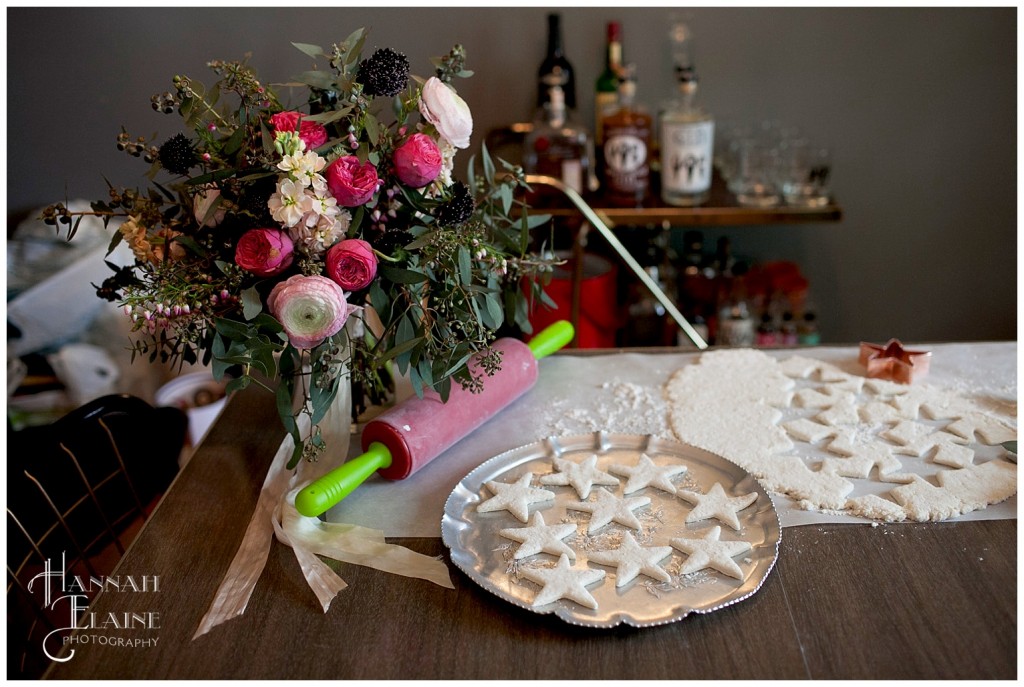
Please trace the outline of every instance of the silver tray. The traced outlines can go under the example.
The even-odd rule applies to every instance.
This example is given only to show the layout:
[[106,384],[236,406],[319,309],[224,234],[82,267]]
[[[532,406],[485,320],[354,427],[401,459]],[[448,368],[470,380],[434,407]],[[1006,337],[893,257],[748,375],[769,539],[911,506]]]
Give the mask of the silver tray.
[[[774,566],[781,538],[780,523],[770,497],[749,473],[722,457],[688,445],[651,436],[597,432],[578,436],[552,437],[502,453],[484,462],[458,483],[446,502],[441,534],[455,564],[480,586],[514,605],[542,614],[551,613],[571,624],[596,627],[613,627],[623,623],[637,627],[655,626],[680,620],[693,612],[706,614],[747,598],[758,590]],[[478,513],[477,505],[492,495],[483,484],[488,481],[512,482],[529,471],[538,476],[555,471],[553,457],[579,461],[594,452],[598,455],[597,467],[606,471],[611,463],[634,465],[643,451],[658,465],[685,464],[688,471],[671,479],[676,488],[705,493],[717,481],[731,495],[757,493],[756,502],[737,513],[741,527],[738,532],[714,519],[685,524],[685,518],[693,506],[680,497],[649,486],[628,495],[650,497],[651,503],[634,511],[643,528],[632,532],[642,546],[667,546],[673,537],[699,537],[718,524],[722,529],[722,539],[743,539],[753,546],[749,552],[734,559],[745,574],[742,582],[709,568],[686,575],[678,573],[687,556],[676,549],[662,564],[672,579],[663,583],[641,574],[621,587],[615,587],[615,567],[589,564],[608,572],[603,580],[586,588],[598,603],[595,611],[566,599],[534,608],[531,604],[540,587],[517,573],[520,566],[549,567],[557,557],[542,552],[517,561],[512,558],[520,543],[498,535],[500,529],[527,526],[507,511]],[[580,528],[563,540],[577,553],[573,567],[588,567],[588,552],[614,547],[628,529],[614,522],[588,536],[587,532],[588,513],[567,509],[565,504],[582,500],[572,486],[540,486],[535,477],[531,484],[554,492],[555,500],[530,505],[530,517],[539,510],[548,525],[564,522],[579,522]],[[618,487],[593,486],[592,491],[607,488],[620,497],[627,478],[622,476]]]

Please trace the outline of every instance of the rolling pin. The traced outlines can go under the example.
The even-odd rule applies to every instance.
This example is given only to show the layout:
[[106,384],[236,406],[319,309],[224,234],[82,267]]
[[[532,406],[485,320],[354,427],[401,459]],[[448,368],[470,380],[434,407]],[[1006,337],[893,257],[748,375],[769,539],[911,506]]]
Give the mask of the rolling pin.
[[512,338],[501,338],[492,346],[502,352],[501,370],[485,378],[482,391],[474,393],[454,384],[448,400],[444,403],[434,390],[427,390],[422,398],[413,396],[368,422],[362,433],[361,447],[364,453],[329,472],[299,491],[294,501],[299,514],[309,517],[317,517],[339,502],[376,471],[389,481],[407,478],[492,417],[531,388],[538,377],[538,360],[560,349],[572,340],[575,331],[568,321],[559,321],[544,329],[527,344]]

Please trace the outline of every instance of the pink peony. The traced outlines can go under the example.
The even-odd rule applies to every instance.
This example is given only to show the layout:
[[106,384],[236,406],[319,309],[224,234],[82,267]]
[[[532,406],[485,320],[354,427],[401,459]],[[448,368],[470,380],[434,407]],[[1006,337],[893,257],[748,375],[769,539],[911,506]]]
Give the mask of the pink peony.
[[330,191],[340,205],[344,207],[355,207],[365,204],[370,200],[378,188],[379,180],[376,168],[370,162],[360,163],[356,156],[343,156],[330,163],[323,171]]
[[299,138],[303,141],[307,149],[314,149],[326,143],[328,136],[326,129],[318,123],[303,118],[303,114],[295,111],[287,111],[274,114],[270,118],[270,123],[276,131],[298,131]]
[[473,125],[472,115],[468,106],[462,98],[449,86],[436,77],[430,77],[422,88],[419,107],[421,113],[427,121],[435,127],[441,136],[456,148],[464,149],[469,146]]
[[360,239],[346,239],[336,244],[329,249],[325,259],[327,272],[331,279],[343,288],[349,291],[358,291],[367,287],[375,278],[377,270],[377,258],[368,242]]
[[286,232],[272,228],[259,228],[247,231],[240,239],[236,247],[235,262],[241,267],[260,277],[269,277],[280,273],[290,266],[293,260],[293,242]]
[[413,188],[422,188],[436,179],[441,170],[443,161],[441,152],[436,142],[431,137],[421,133],[415,133],[393,152],[393,162],[396,175],[402,183]]
[[345,292],[337,284],[323,276],[295,275],[274,286],[267,299],[268,308],[271,314],[281,322],[292,345],[297,348],[312,349],[342,329],[354,308],[347,303]]

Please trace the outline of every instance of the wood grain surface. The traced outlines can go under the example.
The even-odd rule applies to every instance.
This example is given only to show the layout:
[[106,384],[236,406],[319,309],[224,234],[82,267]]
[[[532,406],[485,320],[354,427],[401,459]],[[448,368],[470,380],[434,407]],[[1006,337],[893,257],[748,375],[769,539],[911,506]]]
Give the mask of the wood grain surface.
[[[330,562],[349,584],[324,615],[303,577],[290,549],[274,541],[268,563],[244,615],[191,639],[241,541],[269,463],[283,435],[270,395],[252,388],[236,396],[122,561],[118,575],[160,575],[159,594],[102,593],[93,610],[98,613],[159,612],[160,628],[131,635],[158,639],[152,647],[81,644],[72,659],[51,666],[47,679],[687,679],[1016,678],[1016,520],[926,524],[804,526],[784,529],[779,560],[760,591],[749,599],[707,615],[693,615],[664,627],[597,629],[576,627],[514,606],[485,591],[449,563],[454,590],[361,567]],[[388,539],[427,555],[447,555],[441,539]]]

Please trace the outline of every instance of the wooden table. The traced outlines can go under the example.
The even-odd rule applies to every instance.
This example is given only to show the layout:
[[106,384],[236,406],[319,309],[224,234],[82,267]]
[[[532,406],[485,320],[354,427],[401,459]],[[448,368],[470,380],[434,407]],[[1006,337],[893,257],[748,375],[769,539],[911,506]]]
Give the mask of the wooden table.
[[[117,575],[160,576],[159,594],[101,593],[94,606],[96,613],[159,612],[160,629],[124,635],[159,639],[153,647],[84,644],[70,661],[51,666],[48,679],[496,679],[989,678],[1014,679],[1017,674],[1016,520],[928,524],[803,526],[784,529],[779,560],[760,591],[749,599],[719,611],[654,628],[598,630],[578,627],[515,607],[485,591],[450,564],[454,590],[369,569],[332,563],[349,585],[323,615],[290,550],[274,541],[267,566],[244,615],[191,640],[241,541],[271,459],[283,437],[270,394],[252,387],[234,398],[120,564]],[[447,554],[439,538],[388,540],[429,555]]]

